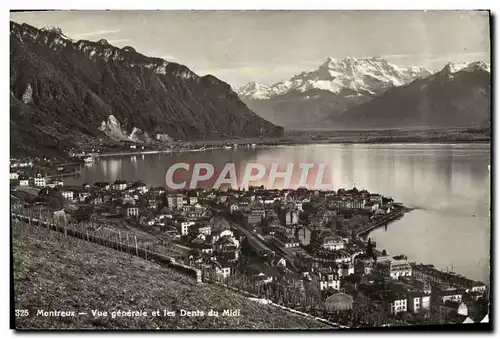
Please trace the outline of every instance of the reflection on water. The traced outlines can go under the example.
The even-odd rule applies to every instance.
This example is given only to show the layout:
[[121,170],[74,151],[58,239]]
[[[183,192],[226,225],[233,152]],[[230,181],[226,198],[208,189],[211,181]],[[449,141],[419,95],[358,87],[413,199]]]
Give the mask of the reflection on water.
[[[489,266],[489,169],[489,145],[469,144],[373,144],[367,145],[305,145],[264,148],[228,150],[214,150],[203,152],[190,152],[179,154],[159,154],[123,157],[98,158],[92,167],[85,167],[80,178],[65,179],[65,184],[80,184],[84,182],[124,180],[142,180],[149,185],[164,186],[164,176],[169,166],[177,162],[207,162],[221,169],[227,162],[234,162],[237,167],[237,174],[242,175],[246,164],[254,162],[264,164],[268,169],[273,162],[284,166],[288,163],[324,163],[328,165],[324,182],[331,183],[337,188],[354,186],[383,194],[403,203],[420,209],[409,214],[399,221],[371,233],[380,248],[384,248],[391,253],[404,253],[417,262],[430,262],[441,268],[452,268],[456,271],[487,282]],[[184,179],[190,179],[188,174],[184,172]],[[280,185],[279,179],[275,184]]]

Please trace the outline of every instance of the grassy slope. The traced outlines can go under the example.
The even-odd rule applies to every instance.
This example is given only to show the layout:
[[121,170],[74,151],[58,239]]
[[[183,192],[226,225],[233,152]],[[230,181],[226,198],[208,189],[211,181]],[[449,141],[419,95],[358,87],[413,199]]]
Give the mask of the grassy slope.
[[[225,329],[238,328],[323,328],[327,325],[268,306],[258,304],[243,297],[216,286],[206,284],[198,285],[191,279],[151,262],[107,249],[100,246],[74,239],[68,240],[58,240],[53,232],[41,229],[36,229],[36,234],[23,232],[19,226],[14,226],[13,231],[13,241],[15,304],[15,309],[29,309],[31,315],[25,318],[17,317],[16,328],[22,328],[125,329],[186,329],[221,328]],[[241,309],[241,317],[154,317],[135,318],[131,317],[94,319],[90,310],[144,310],[150,312],[157,309],[180,310],[201,310],[208,311],[211,307],[221,315],[223,309]],[[37,309],[52,310],[71,310],[90,313],[86,316],[60,318],[35,316]]]

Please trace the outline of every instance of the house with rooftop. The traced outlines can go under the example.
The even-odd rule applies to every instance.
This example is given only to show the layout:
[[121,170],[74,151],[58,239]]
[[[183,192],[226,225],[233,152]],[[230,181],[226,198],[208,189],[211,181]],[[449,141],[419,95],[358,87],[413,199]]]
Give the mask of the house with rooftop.
[[139,218],[139,208],[136,206],[130,203],[126,203],[128,204],[124,204],[123,206],[125,210],[125,214],[127,218]]
[[462,302],[464,290],[461,289],[456,287],[444,285],[435,285],[434,289],[433,290],[433,298],[437,300],[438,303],[445,303],[447,300],[452,301]]
[[319,278],[318,280],[319,284],[319,288],[321,291],[330,289],[339,290],[340,288],[340,277],[334,273],[324,273],[318,272],[319,274]]
[[335,251],[340,250],[345,248],[345,244],[341,237],[335,236],[326,236],[322,239],[321,248],[323,248],[328,250]]
[[412,268],[410,264],[405,256],[393,256],[395,257],[390,257],[385,260],[378,260],[376,266],[376,271],[386,277],[389,277],[396,280],[400,277],[407,277],[412,275]]
[[184,196],[181,194],[168,194],[167,197],[167,207],[173,210],[182,210],[184,203]]
[[423,312],[429,312],[430,310],[431,300],[431,296],[419,291],[410,291],[408,294],[408,312],[410,312],[416,314]]
[[311,238],[312,232],[310,228],[305,226],[304,226],[297,229],[297,238],[301,246],[308,246],[311,242]]
[[34,185],[37,187],[45,187],[47,179],[45,175],[39,172],[35,175],[34,180]]
[[19,178],[19,186],[22,187],[28,187],[30,183],[29,182],[29,178],[23,175],[20,175]]

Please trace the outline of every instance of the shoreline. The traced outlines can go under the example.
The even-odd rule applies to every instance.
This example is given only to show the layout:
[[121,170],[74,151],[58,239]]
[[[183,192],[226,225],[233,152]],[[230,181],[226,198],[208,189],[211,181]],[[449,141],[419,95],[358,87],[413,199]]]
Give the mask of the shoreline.
[[46,176],[48,179],[59,178],[65,177],[76,176],[80,174],[80,170],[76,170],[76,171],[70,173],[66,173],[58,174],[48,175]]
[[[230,146],[229,150],[234,150],[240,148],[250,149],[261,148],[272,146],[294,146],[319,144],[324,145],[343,145],[347,144],[352,145],[358,144],[363,145],[373,145],[382,144],[386,145],[397,144],[441,144],[445,145],[456,144],[478,144],[491,145],[491,140],[429,140],[423,141],[407,140],[395,141],[397,140],[365,141],[345,141],[347,140],[337,141],[312,140],[308,141],[276,142],[278,143],[268,142],[259,143],[252,147],[245,147],[246,143],[237,145],[239,147]],[[169,153],[201,152],[211,150],[225,149],[228,145],[216,145],[200,148],[192,148],[164,150],[150,150],[131,152],[108,152],[94,155],[95,158],[99,158],[117,156],[131,156]]]

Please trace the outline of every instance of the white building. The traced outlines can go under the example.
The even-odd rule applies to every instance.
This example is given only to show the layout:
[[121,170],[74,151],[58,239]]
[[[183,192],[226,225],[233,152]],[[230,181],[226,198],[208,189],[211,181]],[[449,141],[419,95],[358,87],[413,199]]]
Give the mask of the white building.
[[74,198],[74,193],[75,192],[67,190],[69,191],[62,191],[61,194],[63,197],[69,200],[73,200]]
[[411,266],[406,259],[396,259],[389,257],[388,259],[377,263],[377,270],[382,274],[395,280],[399,280],[399,277],[403,277],[412,276],[412,270]]
[[18,180],[19,176],[20,175],[16,172],[10,172],[10,175],[9,176],[10,180]]
[[410,311],[414,313],[418,313],[422,311],[429,311],[430,309],[430,295],[425,295],[421,294],[423,295],[417,295],[409,296],[408,301],[408,311]]
[[134,217],[139,215],[139,208],[137,207],[128,207],[126,210],[126,216],[129,217]]
[[27,179],[20,179],[19,182],[19,186],[21,186],[25,187],[29,186],[29,180]]
[[320,246],[323,248],[334,251],[344,249],[345,245],[341,237],[325,237],[323,240],[323,244]]
[[328,274],[326,275],[321,275],[319,282],[320,291],[321,290],[326,290],[331,288],[332,289],[339,290],[340,288],[340,279],[336,276],[332,274]]
[[216,266],[216,274],[220,276],[225,279],[229,277],[231,272],[230,267],[226,267],[222,266],[220,267]]
[[195,221],[184,221],[182,222],[181,223],[181,235],[188,235],[190,227],[195,224]]
[[299,215],[297,210],[290,210],[286,212],[285,219],[285,225],[295,225],[298,223],[298,219]]
[[390,302],[389,304],[390,308],[390,312],[395,315],[401,312],[406,312],[407,310],[407,299],[403,297],[398,297]]
[[45,187],[46,185],[46,177],[40,173],[37,173],[34,179],[34,185],[37,187]]

